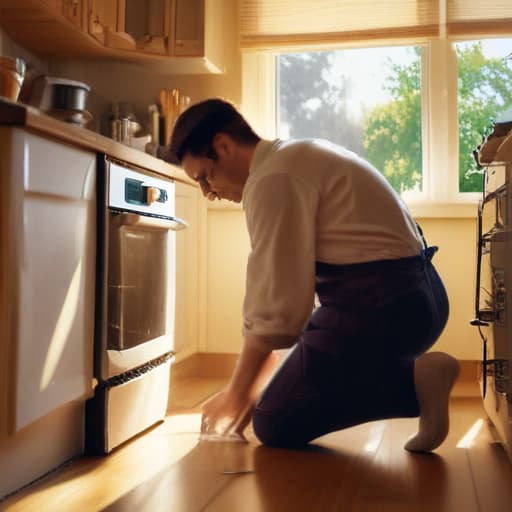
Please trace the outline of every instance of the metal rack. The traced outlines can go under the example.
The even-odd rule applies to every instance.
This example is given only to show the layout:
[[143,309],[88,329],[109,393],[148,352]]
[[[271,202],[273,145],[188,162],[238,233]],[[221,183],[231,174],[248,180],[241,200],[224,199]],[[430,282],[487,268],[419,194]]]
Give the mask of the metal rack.
[[497,435],[497,440],[503,445],[512,461],[512,295],[510,291],[512,287],[512,162],[493,162],[485,162],[484,175],[484,189],[478,210],[477,257],[475,301],[475,318],[470,324],[477,326],[482,340],[482,369],[480,379],[484,407]]

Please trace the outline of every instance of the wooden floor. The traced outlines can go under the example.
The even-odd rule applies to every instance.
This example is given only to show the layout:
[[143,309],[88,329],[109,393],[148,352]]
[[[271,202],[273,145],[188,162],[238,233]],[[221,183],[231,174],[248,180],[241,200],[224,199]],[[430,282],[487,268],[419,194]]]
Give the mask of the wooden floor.
[[479,398],[462,386],[451,401],[451,430],[448,439],[435,453],[429,455],[411,454],[403,450],[404,441],[415,431],[417,419],[379,421],[325,436],[303,451],[264,448],[250,435],[250,443],[198,441],[200,419],[199,404],[203,398],[222,386],[223,379],[196,379],[174,391],[175,397],[169,416],[159,425],[106,457],[84,457],[69,463],[41,480],[0,503],[0,510],[40,512],[81,511],[265,512],[307,511],[428,512],[510,512],[512,508],[512,466],[501,446],[494,442]]

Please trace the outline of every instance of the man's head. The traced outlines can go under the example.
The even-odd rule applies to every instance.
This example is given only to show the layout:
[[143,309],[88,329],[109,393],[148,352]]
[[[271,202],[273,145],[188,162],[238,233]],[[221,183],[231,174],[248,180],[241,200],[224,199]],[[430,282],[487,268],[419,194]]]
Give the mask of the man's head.
[[169,147],[165,157],[168,161],[181,165],[189,176],[200,184],[203,194],[210,199],[222,198],[237,202],[241,200],[243,187],[247,178],[251,158],[255,147],[260,139],[241,115],[230,102],[219,99],[210,99],[191,106],[179,116],[174,127]]

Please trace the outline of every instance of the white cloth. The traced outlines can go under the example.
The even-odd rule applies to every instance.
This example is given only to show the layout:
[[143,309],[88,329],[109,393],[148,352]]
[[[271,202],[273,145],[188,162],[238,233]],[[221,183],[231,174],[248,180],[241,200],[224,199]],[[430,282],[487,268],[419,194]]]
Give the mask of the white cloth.
[[301,332],[312,312],[315,288],[315,262],[343,264],[400,258],[417,255],[422,248],[422,242],[415,223],[401,199],[381,174],[368,163],[353,153],[333,144],[318,140],[290,141],[262,141],[257,144],[242,197],[251,245],[247,268],[246,292],[243,309],[243,333],[263,336],[280,335],[297,336]]

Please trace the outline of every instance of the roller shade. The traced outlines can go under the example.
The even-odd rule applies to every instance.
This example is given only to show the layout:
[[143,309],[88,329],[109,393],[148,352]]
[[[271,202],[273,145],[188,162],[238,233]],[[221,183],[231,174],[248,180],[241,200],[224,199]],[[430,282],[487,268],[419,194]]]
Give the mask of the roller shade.
[[512,33],[512,0],[240,0],[240,46],[242,50],[277,50],[281,48],[323,46],[341,43],[355,43],[412,38],[417,40],[440,35],[440,24],[446,23],[446,35]]
[[285,46],[302,46],[331,44],[350,41],[359,41],[434,36],[439,33],[439,0],[245,0],[241,0],[240,11],[240,44],[242,49],[273,49]]
[[512,0],[447,0],[447,31],[449,35],[457,35],[487,33],[512,34]]

